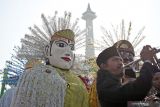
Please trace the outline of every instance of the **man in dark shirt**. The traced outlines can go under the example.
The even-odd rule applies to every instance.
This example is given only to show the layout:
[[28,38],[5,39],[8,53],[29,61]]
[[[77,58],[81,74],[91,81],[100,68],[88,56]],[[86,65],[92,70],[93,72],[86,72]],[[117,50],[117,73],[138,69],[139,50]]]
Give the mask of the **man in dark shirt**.
[[128,84],[122,85],[121,81],[123,74],[123,65],[122,60],[117,50],[114,46],[106,49],[100,53],[98,57],[97,58],[97,64],[99,67],[100,68],[97,74],[97,91],[99,100],[101,107],[127,107],[127,101],[139,101],[145,98],[152,85],[152,79],[153,75],[152,73],[154,70],[152,63],[153,61],[154,52],[155,51],[151,50],[151,47],[147,45],[148,46],[144,46],[142,50],[140,55],[142,60],[144,63],[140,71],[140,75],[135,81],[127,83]]

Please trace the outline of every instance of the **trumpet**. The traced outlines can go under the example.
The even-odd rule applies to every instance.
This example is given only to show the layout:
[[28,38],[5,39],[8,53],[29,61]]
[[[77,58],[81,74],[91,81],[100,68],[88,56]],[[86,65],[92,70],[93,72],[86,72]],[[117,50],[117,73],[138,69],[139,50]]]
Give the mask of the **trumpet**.
[[[159,58],[155,55],[160,52],[160,49],[152,48],[155,52],[154,57],[153,55],[154,63],[160,70],[160,59],[157,59]],[[141,57],[140,59],[138,59],[129,63],[125,65],[124,64],[124,68],[126,68],[130,66],[132,66],[132,68],[134,64],[135,66],[137,62],[138,64],[141,60],[142,61]]]

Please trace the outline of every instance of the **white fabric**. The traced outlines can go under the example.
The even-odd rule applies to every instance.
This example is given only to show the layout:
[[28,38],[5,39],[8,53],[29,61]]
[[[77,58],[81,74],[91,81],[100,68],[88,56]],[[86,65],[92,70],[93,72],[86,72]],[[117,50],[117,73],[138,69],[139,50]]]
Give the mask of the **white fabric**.
[[53,67],[45,65],[39,65],[34,68],[30,69],[29,70],[24,72],[24,73],[20,79],[18,84],[17,89],[14,96],[12,100],[11,107],[64,107],[64,99],[66,87],[67,86],[65,80],[60,77],[60,76]]
[[12,97],[16,89],[15,87],[12,88],[7,90],[1,98],[0,101],[0,107],[10,107],[11,101],[12,101]]
[[[48,57],[50,64],[56,67],[64,69],[70,69],[72,67],[74,58],[74,55],[72,51],[70,46],[68,45],[70,44],[62,41],[56,41],[55,43],[54,41],[51,47],[51,54],[50,52]],[[63,59],[61,58],[63,57],[67,57],[71,60],[70,61],[66,61]],[[65,46],[63,47],[59,47],[59,43],[61,43],[61,44]]]

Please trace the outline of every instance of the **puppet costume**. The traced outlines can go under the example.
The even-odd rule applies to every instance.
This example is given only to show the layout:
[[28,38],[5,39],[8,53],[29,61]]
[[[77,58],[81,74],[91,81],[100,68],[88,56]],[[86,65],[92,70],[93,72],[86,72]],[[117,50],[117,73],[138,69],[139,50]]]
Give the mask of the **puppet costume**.
[[75,37],[81,34],[77,26],[77,21],[72,26],[70,23],[70,17],[71,17],[70,13],[65,13],[65,17],[59,17],[57,21],[56,12],[55,16],[48,21],[42,14],[42,18],[45,26],[43,26],[45,33],[36,26],[35,25],[35,29],[30,28],[32,32],[32,35],[27,35],[22,41],[23,48],[19,52],[19,57],[27,56],[31,58],[41,59],[43,63],[35,66],[26,70],[20,79],[14,96],[12,100],[11,107],[88,107],[88,93],[84,83],[78,78],[76,74],[70,70],[73,65],[75,55],[73,53],[75,42]]

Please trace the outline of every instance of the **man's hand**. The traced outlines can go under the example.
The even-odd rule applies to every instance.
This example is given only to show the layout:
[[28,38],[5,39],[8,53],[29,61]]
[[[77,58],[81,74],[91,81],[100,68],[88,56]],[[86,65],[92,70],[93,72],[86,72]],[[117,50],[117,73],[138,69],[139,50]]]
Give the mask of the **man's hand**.
[[144,46],[140,54],[140,56],[143,62],[144,61],[148,60],[151,61],[153,64],[154,62],[154,58],[153,58],[155,54],[155,52],[151,47],[150,45],[145,45],[147,46]]

